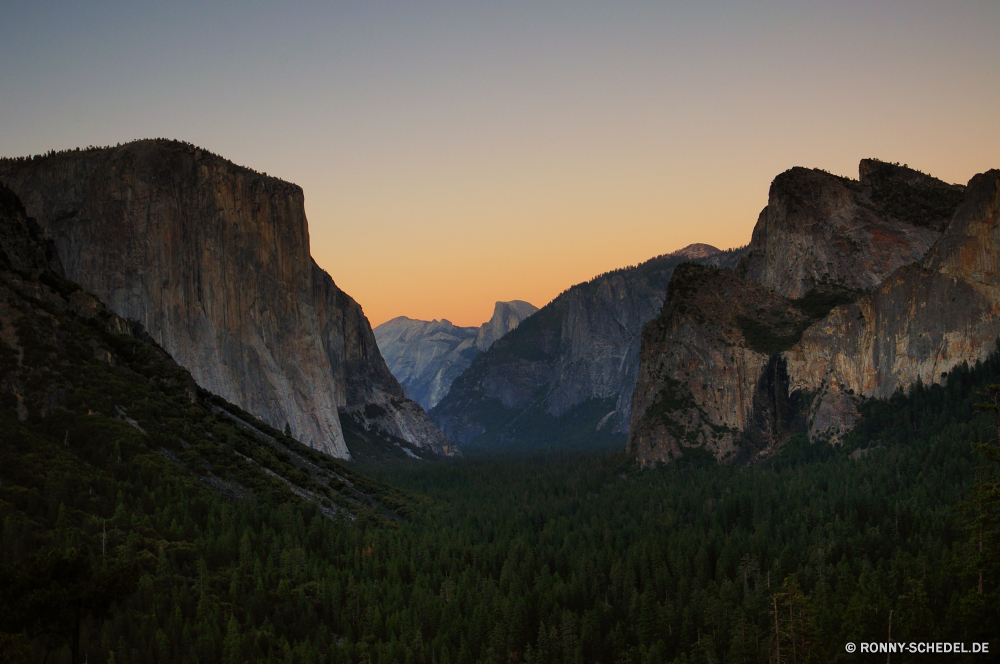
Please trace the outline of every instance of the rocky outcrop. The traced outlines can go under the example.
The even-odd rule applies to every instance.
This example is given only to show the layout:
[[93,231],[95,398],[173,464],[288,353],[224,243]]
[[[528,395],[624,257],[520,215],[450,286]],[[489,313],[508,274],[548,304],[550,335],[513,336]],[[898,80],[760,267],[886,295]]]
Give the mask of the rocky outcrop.
[[754,229],[749,251],[739,268],[740,274],[750,281],[767,287],[786,297],[801,298],[820,283],[834,283],[857,290],[874,290],[896,269],[919,260],[937,239],[963,195],[963,187],[946,183],[908,168],[864,159],[859,166],[860,180],[855,181],[818,170],[794,168],[777,176],[771,185],[768,204],[761,213]]
[[447,442],[419,409],[407,405],[402,389],[386,367],[363,311],[311,258],[301,188],[236,165],[191,145],[150,139],[115,148],[65,152],[31,159],[0,160],[0,180],[13,189],[55,244],[67,276],[102,298],[117,315],[136,320],[202,385],[280,429],[287,424],[298,439],[333,456],[348,458],[339,415],[373,404],[382,406],[386,415],[375,424],[394,433],[406,431],[419,438],[410,442],[446,453]]
[[[688,447],[705,447],[721,460],[749,459],[770,453],[794,428],[805,428],[813,439],[836,440],[858,417],[854,399],[859,394],[885,396],[919,378],[927,382],[955,364],[987,354],[994,346],[983,339],[996,332],[970,333],[986,312],[984,299],[975,300],[972,286],[931,274],[933,261],[970,224],[950,220],[966,188],[947,184],[911,169],[873,160],[863,160],[858,182],[820,171],[796,168],[779,175],[771,186],[768,206],[761,213],[746,255],[733,274],[684,267],[660,316],[644,330],[640,371],[632,406],[629,447],[642,463],[671,460]],[[893,326],[916,327],[907,333],[890,331]],[[967,247],[967,255],[987,255]]]
[[859,396],[884,398],[919,381],[925,384],[938,383],[946,372],[963,362],[974,363],[992,352],[1000,335],[1000,171],[995,170],[975,176],[968,184],[967,194],[941,238],[920,263],[896,270],[879,288],[850,305],[839,307],[805,333],[801,341],[786,354],[791,390],[816,394],[810,418],[812,437],[834,439],[851,428],[858,415],[853,400]]
[[382,354],[390,370],[402,385],[407,395],[426,409],[431,410],[447,393],[454,379],[466,369],[477,355],[538,309],[524,301],[496,302],[493,317],[480,327],[457,327],[447,320],[423,321],[397,317],[376,327],[374,333]]
[[[13,192],[0,183],[0,439],[2,486],[5,496],[38,492],[55,469],[69,481],[60,482],[60,501],[75,507],[101,505],[103,497],[113,502],[117,489],[87,480],[106,472],[118,472],[133,459],[143,468],[144,479],[160,471],[190,477],[181,490],[198,497],[207,488],[231,502],[312,503],[317,514],[340,522],[363,516],[382,523],[397,519],[398,499],[389,491],[342,464],[327,463],[319,454],[199,386],[137,323],[116,316],[96,297],[65,277],[54,249]],[[165,498],[161,505],[175,504],[176,495]],[[418,456],[408,447],[399,456]],[[395,439],[387,442],[398,450],[402,444]],[[434,456],[417,449],[423,459]],[[122,436],[130,428],[135,436]],[[355,442],[357,429],[349,430]]]
[[480,326],[476,335],[475,346],[480,352],[488,350],[495,342],[518,326],[527,317],[538,311],[537,307],[525,301],[515,300],[508,302],[496,302],[493,315],[490,320]]
[[676,268],[660,316],[644,327],[638,379],[632,400],[628,448],[643,465],[680,457],[685,447],[703,447],[723,461],[769,453],[789,425],[792,415],[784,363],[776,352],[798,338],[812,319],[787,299],[762,286],[749,283],[731,271],[687,263]]
[[404,388],[406,395],[429,411],[444,397],[455,378],[465,370],[479,351],[474,345],[479,328],[454,326],[449,320],[420,321],[401,316],[390,320],[376,327],[374,333],[381,352],[390,370]]
[[452,440],[464,444],[481,438],[495,444],[516,445],[530,435],[529,430],[546,429],[552,441],[570,437],[603,436],[611,440],[627,431],[632,392],[638,372],[641,327],[658,313],[675,267],[694,258],[700,260],[723,253],[738,255],[740,251],[722,252],[706,245],[693,245],[689,248],[650,260],[638,266],[610,272],[564,292],[474,360],[431,414],[433,420]]

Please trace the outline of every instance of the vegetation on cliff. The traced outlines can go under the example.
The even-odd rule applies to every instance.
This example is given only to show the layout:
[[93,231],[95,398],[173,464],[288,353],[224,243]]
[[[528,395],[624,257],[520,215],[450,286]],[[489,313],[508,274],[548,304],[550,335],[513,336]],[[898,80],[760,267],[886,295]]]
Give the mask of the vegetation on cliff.
[[[59,260],[39,246],[37,229],[10,191],[0,187],[0,588],[0,660],[46,659],[51,653],[73,653],[73,661],[119,657],[119,661],[164,661],[165,643],[176,637],[172,652],[210,662],[214,657],[215,615],[220,612],[212,573],[250,551],[249,531],[266,561],[271,537],[290,541],[318,523],[379,523],[391,527],[411,509],[414,501],[303,445],[199,387],[139,326],[117,317],[77,285],[61,277]],[[267,641],[268,629],[258,630],[266,651],[282,640]]]
[[853,302],[861,296],[861,291],[826,282],[817,285],[801,298],[789,300],[788,303],[798,315],[791,314],[788,309],[775,311],[767,310],[756,310],[746,314],[737,315],[736,320],[745,342],[749,348],[769,356],[788,350],[798,342],[808,327],[825,317],[834,307]]

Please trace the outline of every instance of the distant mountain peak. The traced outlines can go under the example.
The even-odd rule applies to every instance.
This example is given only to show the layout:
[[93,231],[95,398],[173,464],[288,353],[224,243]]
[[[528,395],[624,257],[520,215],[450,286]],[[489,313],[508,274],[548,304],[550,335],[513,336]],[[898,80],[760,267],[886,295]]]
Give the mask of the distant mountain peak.
[[401,315],[374,328],[375,338],[391,372],[400,382],[409,396],[429,410],[437,404],[449,390],[453,380],[469,366],[473,358],[537,310],[536,306],[524,301],[496,301],[492,318],[479,327],[457,327],[446,319],[429,321],[413,320]]
[[711,245],[700,243],[694,243],[687,246],[668,255],[673,256],[681,256],[693,259],[697,259],[706,258],[721,253],[721,250]]
[[674,268],[689,261],[716,261],[719,266],[732,267],[746,251],[740,248],[722,252],[706,244],[692,245],[672,254],[657,256],[638,265],[617,269],[569,288],[472,361],[468,369],[453,382],[448,393],[430,413],[433,421],[448,431],[449,439],[459,444],[473,443],[522,450],[550,449],[554,446],[620,445],[627,425],[639,365],[640,337],[644,325],[659,314]]
[[493,315],[489,321],[480,327],[476,341],[476,347],[481,351],[485,351],[497,340],[518,326],[520,322],[539,309],[526,301],[515,300],[507,302],[496,301]]

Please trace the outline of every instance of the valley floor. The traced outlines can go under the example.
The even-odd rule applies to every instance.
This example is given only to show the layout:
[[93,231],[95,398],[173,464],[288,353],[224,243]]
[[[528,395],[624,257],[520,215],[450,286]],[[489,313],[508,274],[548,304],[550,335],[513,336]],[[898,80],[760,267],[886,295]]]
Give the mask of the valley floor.
[[[161,454],[142,454],[145,437],[130,435],[118,458],[114,442],[91,440],[85,454],[98,482],[43,467],[26,450],[27,441],[68,465],[85,452],[62,444],[61,423],[44,419],[3,428],[2,542],[5,578],[50,570],[38,560],[70,560],[82,552],[96,572],[128,568],[136,582],[103,612],[85,612],[80,647],[91,661],[131,662],[560,662],[769,662],[780,647],[783,661],[866,661],[867,655],[845,653],[845,642],[889,641],[903,641],[990,641],[1000,623],[997,498],[982,486],[997,477],[994,414],[976,409],[989,385],[1000,382],[1000,357],[979,366],[952,371],[945,387],[923,388],[864,405],[864,420],[843,445],[833,448],[794,438],[770,461],[756,466],[721,466],[695,452],[670,465],[640,471],[624,454],[570,454],[533,458],[487,458],[399,464],[372,473],[371,491],[390,500],[383,517],[328,517],[311,502],[269,495],[240,499],[182,479]],[[38,634],[32,640],[9,632],[0,643],[10,652],[47,662],[68,661],[70,644],[60,633]],[[904,654],[895,661],[929,661]],[[95,491],[109,498],[87,503]]]

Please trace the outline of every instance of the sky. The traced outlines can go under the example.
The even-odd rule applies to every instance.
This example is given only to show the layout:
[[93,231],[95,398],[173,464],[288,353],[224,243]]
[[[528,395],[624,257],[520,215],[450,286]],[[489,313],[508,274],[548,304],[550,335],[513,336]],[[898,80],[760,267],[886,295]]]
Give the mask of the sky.
[[496,300],[522,299],[541,307],[572,284],[700,241],[724,248],[747,244],[774,175],[794,166],[816,167],[855,178],[862,157],[899,162],[959,184],[1000,163],[1000,7],[999,2],[531,2],[449,3],[421,2],[57,3],[41,0],[0,5],[0,156],[15,156],[158,137],[188,141],[245,166],[297,183],[304,189],[313,257],[361,305],[373,326],[399,315],[477,326],[489,318]]

